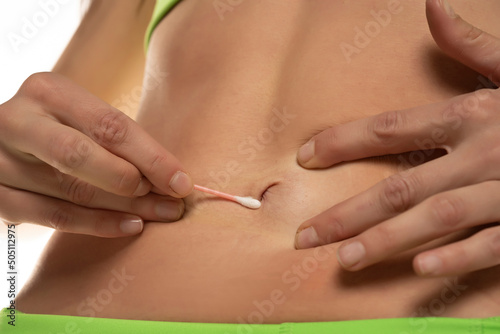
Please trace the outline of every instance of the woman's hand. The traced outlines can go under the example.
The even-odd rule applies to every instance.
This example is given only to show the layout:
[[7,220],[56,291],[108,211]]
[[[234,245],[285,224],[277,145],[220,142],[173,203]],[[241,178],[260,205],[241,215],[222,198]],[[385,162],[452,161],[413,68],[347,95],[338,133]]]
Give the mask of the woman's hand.
[[[314,137],[299,150],[298,163],[307,168],[325,168],[343,161],[349,161],[371,156],[444,148],[448,151],[447,155],[384,180],[368,190],[335,206],[302,224],[296,237],[296,248],[307,248],[352,238],[341,245],[338,250],[339,263],[346,269],[356,271],[378,262],[390,256],[459,230],[482,226],[482,230],[469,238],[418,254],[412,263],[418,275],[437,276],[464,273],[500,264],[500,225],[491,223],[500,221],[500,90],[484,89],[443,102],[402,111],[394,111],[328,129]],[[500,40],[470,25],[454,14],[452,9],[441,0],[427,0],[427,15],[432,34],[438,45],[449,55],[488,77],[497,85],[500,80]]]
[[25,81],[15,96],[0,106],[0,219],[12,223],[29,222],[52,227],[61,231],[108,237],[116,237],[138,234],[143,228],[143,219],[150,220],[175,221],[183,215],[184,205],[180,198],[186,196],[193,188],[192,182],[177,159],[168,152],[132,120],[122,113],[62,76],[51,73],[39,73],[31,76]]

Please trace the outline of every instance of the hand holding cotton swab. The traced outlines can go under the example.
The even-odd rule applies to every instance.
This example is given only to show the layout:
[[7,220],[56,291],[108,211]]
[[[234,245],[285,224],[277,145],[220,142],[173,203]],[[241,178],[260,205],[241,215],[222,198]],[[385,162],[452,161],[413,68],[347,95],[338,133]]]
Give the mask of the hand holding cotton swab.
[[194,189],[214,195],[231,201],[236,202],[248,208],[252,209],[256,209],[260,208],[261,204],[262,203],[258,200],[251,197],[246,197],[236,196],[225,193],[197,185],[194,185]]

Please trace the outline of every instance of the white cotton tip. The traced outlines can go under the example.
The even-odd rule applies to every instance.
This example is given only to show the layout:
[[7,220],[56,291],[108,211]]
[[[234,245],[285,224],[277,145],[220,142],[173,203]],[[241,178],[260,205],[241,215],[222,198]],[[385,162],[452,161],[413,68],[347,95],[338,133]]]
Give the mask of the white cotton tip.
[[258,200],[251,197],[246,197],[234,196],[235,200],[240,204],[248,208],[253,209],[257,209],[261,207],[261,202]]

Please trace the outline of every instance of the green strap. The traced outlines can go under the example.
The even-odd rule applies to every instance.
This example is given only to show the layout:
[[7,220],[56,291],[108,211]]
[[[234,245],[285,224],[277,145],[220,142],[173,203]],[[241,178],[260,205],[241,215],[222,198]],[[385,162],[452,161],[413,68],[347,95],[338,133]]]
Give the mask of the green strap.
[[182,0],[157,0],[156,3],[151,21],[150,22],[146,31],[145,38],[145,50],[147,51],[149,44],[150,39],[153,31],[160,22],[166,15],[175,5]]
[[[407,318],[325,322],[272,324],[266,325],[195,323],[131,320],[52,315],[26,314],[15,310],[15,318],[10,309],[3,309],[1,313],[0,333],[4,334],[25,333],[36,334],[40,333],[65,334],[122,334],[135,333],[162,334],[166,333],[187,334],[308,334],[368,334],[372,333],[391,334],[500,334],[500,317],[481,319],[435,318]],[[10,325],[8,321],[14,321],[15,326]]]

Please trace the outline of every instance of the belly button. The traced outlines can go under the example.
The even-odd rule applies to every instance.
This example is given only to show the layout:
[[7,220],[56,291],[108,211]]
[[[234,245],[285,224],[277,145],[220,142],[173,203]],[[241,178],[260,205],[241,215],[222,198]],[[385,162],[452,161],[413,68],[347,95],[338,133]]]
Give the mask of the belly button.
[[279,184],[280,183],[276,182],[270,185],[261,193],[260,198],[261,203],[265,198],[266,197],[265,195],[270,188]]

